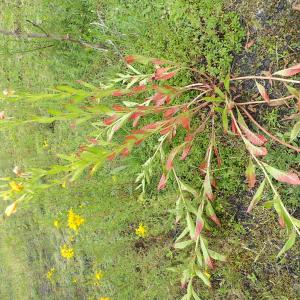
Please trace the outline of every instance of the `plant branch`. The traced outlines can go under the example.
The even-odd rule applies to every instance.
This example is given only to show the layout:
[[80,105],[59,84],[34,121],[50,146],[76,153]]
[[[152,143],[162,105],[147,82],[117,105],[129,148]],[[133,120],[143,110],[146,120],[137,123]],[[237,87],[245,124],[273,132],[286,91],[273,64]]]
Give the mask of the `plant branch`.
[[[240,102],[233,102],[237,105],[240,106],[244,105],[259,104],[269,104],[265,101],[250,101],[248,102],[244,102],[238,103]],[[281,101],[284,100],[288,100],[296,97],[292,95],[289,96],[275,99],[270,100],[270,103],[275,102]]]
[[272,80],[286,82],[298,84],[300,84],[300,81],[298,80],[293,80],[282,78],[277,77],[259,76],[245,76],[241,77],[231,78],[230,81],[247,80],[253,80],[257,79],[266,80]]
[[2,29],[0,29],[0,34],[7,36],[11,36],[22,39],[32,39],[30,38],[37,39],[45,39],[54,40],[62,42],[65,41],[65,42],[69,42],[81,45],[81,46],[86,48],[90,48],[102,51],[108,51],[108,50],[105,45],[99,44],[92,44],[79,40],[73,38],[68,35],[62,36],[50,34],[42,33],[44,34],[36,33],[23,33],[19,31],[15,30],[16,31],[9,31]]
[[243,110],[243,111],[252,122],[262,131],[272,139],[277,142],[299,153],[300,152],[300,148],[298,148],[287,143],[281,140],[275,136],[273,135],[269,132],[256,121],[247,110],[243,107],[240,108]]

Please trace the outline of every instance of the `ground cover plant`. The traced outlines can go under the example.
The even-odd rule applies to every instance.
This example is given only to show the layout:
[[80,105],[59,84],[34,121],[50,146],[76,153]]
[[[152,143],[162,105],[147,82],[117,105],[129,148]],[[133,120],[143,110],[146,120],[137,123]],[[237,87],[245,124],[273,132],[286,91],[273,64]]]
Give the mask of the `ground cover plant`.
[[[268,89],[271,99],[281,98],[287,94],[287,99],[266,102],[266,98],[257,99],[259,94],[257,89],[252,98],[245,100],[244,95],[239,95],[239,85],[235,81],[231,81],[229,92],[226,88],[229,77],[225,78],[228,71],[229,64],[224,67],[217,67],[218,81],[214,77],[214,71],[210,70],[208,76],[203,75],[204,66],[200,65],[196,68],[188,63],[191,57],[184,58],[185,65],[174,64],[161,59],[160,64],[153,64],[151,58],[148,66],[138,64],[138,60],[144,60],[138,56],[129,56],[126,61],[130,63],[128,74],[123,65],[118,71],[123,74],[111,82],[107,81],[99,88],[98,83],[93,80],[93,84],[86,84],[92,80],[86,77],[84,82],[80,82],[77,86],[72,83],[72,87],[68,85],[55,86],[55,95],[48,95],[51,102],[43,100],[43,95],[37,97],[32,95],[20,93],[20,89],[13,94],[14,88],[7,88],[7,83],[3,88],[8,106],[6,106],[2,124],[4,127],[6,122],[13,124],[19,114],[20,123],[17,130],[7,128],[2,135],[4,141],[8,139],[15,157],[19,157],[13,165],[7,161],[10,171],[6,170],[4,174],[8,174],[16,164],[22,166],[14,169],[15,173],[10,180],[9,190],[14,189],[13,195],[16,196],[29,191],[28,197],[34,190],[34,198],[17,206],[17,214],[4,221],[3,226],[8,232],[11,227],[20,229],[15,230],[16,242],[9,237],[9,233],[3,232],[9,245],[16,245],[18,240],[21,249],[29,247],[36,249],[39,260],[35,259],[35,255],[31,255],[30,262],[35,262],[33,270],[26,269],[29,278],[38,274],[40,278],[44,278],[44,282],[32,287],[32,291],[28,290],[28,296],[31,292],[31,297],[52,296],[66,298],[83,298],[88,295],[92,297],[108,297],[120,299],[130,299],[134,298],[149,299],[175,299],[184,297],[187,287],[184,283],[181,290],[177,279],[182,270],[186,276],[189,271],[194,277],[196,270],[204,280],[211,276],[212,287],[217,288],[218,294],[211,295],[211,291],[206,291],[198,279],[189,280],[189,293],[195,294],[205,298],[227,297],[228,294],[242,300],[244,296],[237,291],[230,290],[230,285],[238,286],[234,283],[241,282],[236,278],[232,278],[232,267],[240,273],[246,264],[247,272],[245,276],[250,283],[256,286],[263,285],[258,289],[264,289],[266,297],[273,295],[265,288],[259,268],[254,270],[245,263],[249,258],[247,254],[253,247],[241,244],[245,227],[243,223],[236,222],[232,218],[235,213],[230,213],[226,198],[232,195],[237,195],[242,188],[247,194],[248,202],[244,198],[245,194],[238,196],[244,204],[249,203],[263,179],[263,170],[256,166],[256,187],[248,192],[240,178],[248,168],[248,178],[253,180],[253,166],[250,162],[247,168],[250,153],[242,147],[242,137],[251,141],[248,129],[257,137],[260,131],[269,140],[266,144],[258,147],[266,147],[268,154],[264,157],[252,157],[252,162],[257,164],[257,160],[281,170],[293,169],[291,179],[296,180],[297,166],[297,157],[295,149],[298,149],[297,138],[291,141],[291,127],[286,134],[276,132],[281,111],[285,111],[286,117],[295,111],[290,124],[296,128],[297,118],[297,106],[293,106],[287,111],[284,105],[276,106],[271,105],[282,104],[284,100],[291,105],[298,96],[298,92],[292,89],[293,84],[297,86],[297,82],[288,82],[289,88],[279,82],[274,82],[272,88],[268,86],[270,74],[264,75],[265,80],[257,78],[258,88],[262,84]],[[171,118],[177,128],[176,136],[170,141],[166,138],[163,142],[161,149],[157,148],[157,139],[161,133],[155,134],[139,145],[133,145],[131,156],[126,156],[126,150],[122,158],[118,156],[111,161],[108,167],[97,171],[90,177],[90,168],[83,172],[83,178],[75,181],[70,180],[71,174],[64,173],[67,168],[59,170],[58,166],[55,172],[52,167],[54,160],[56,165],[62,164],[67,156],[56,157],[57,153],[69,153],[76,152],[75,156],[71,155],[72,163],[78,161],[80,157],[86,159],[85,163],[89,166],[89,159],[97,159],[85,154],[93,148],[101,147],[95,144],[95,134],[99,129],[103,131],[104,136],[114,125],[103,124],[98,113],[88,106],[97,106],[97,109],[109,115],[116,114],[119,118],[127,114],[133,115],[138,107],[125,107],[132,102],[140,103],[142,99],[147,99],[158,93],[166,93],[164,79],[168,79],[167,84],[182,92],[180,87],[187,85],[192,81],[207,84],[206,89],[212,88],[205,96],[211,99],[199,99],[199,103],[208,103],[206,107],[196,109],[197,101],[191,104],[192,116],[197,116],[191,120],[189,129],[183,127],[185,120],[175,121],[182,113],[189,115],[188,111],[184,111],[184,105],[192,101],[203,86],[196,86],[192,90],[184,91],[185,97],[174,96],[170,90],[171,102],[145,112],[139,119],[137,126],[141,128],[147,125],[147,122],[156,123],[162,121],[163,112],[159,110],[179,109]],[[188,242],[186,249],[174,249],[174,243],[180,234],[180,230],[184,230],[184,225],[189,219],[184,213],[174,227],[174,219],[176,219],[176,209],[169,212],[169,208],[174,208],[175,201],[182,202],[182,199],[178,201],[178,194],[173,192],[182,185],[193,187],[198,197],[194,197],[192,193],[183,190],[183,200],[190,201],[196,208],[188,207],[193,211],[189,212],[195,226],[197,224],[195,211],[198,207],[199,201],[204,206],[211,204],[219,219],[221,219],[222,225],[217,231],[213,223],[206,214],[208,209],[203,211],[202,218],[205,224],[201,232],[201,238],[208,240],[209,252],[224,260],[224,256],[212,252],[211,250],[217,251],[223,254],[227,254],[228,261],[224,263],[217,263],[218,267],[212,271],[203,264],[203,268],[188,266],[189,261],[193,262],[192,255],[193,251]],[[264,253],[265,243],[262,237],[258,242],[263,244],[253,258],[252,262],[266,260],[270,269],[279,265],[275,263],[275,257],[279,252],[283,244],[282,240],[288,236],[282,234],[286,231],[292,235],[290,241],[293,241],[293,227],[288,221],[283,231],[276,228],[268,245],[279,248],[271,253],[271,259],[265,258],[268,254]],[[290,214],[297,216],[297,185],[283,185],[277,183],[275,187]],[[134,115],[128,125],[124,124],[122,128],[114,133],[113,139],[115,143],[110,146],[106,143],[103,145],[108,155],[112,153],[115,146],[122,145],[125,136],[131,132],[131,121],[137,121]],[[212,153],[211,137],[212,119],[214,124],[218,151],[218,155],[213,153],[215,157],[211,162],[208,176],[204,163],[199,170],[199,163],[206,157],[206,153]],[[258,203],[259,209],[255,208],[254,212],[247,215],[262,218],[257,221],[271,228],[274,221],[274,214],[266,212],[260,203]],[[204,200],[199,196],[203,193],[201,186],[209,176],[211,183],[218,183],[213,189],[215,198],[211,203],[204,194]],[[211,117],[207,121],[207,126],[199,136],[190,141],[185,141],[188,130],[191,134],[198,126],[201,118],[206,119],[206,114]],[[249,115],[242,109],[247,107],[247,112],[260,124],[264,124],[263,129],[268,133],[272,132],[272,137],[286,144],[290,143],[293,149],[282,146],[276,142],[249,120]],[[235,232],[240,234],[240,238],[234,245],[223,251],[220,241],[233,242],[233,238],[228,232],[228,226],[233,226]],[[120,41],[114,41],[116,46],[121,46],[120,51],[130,53],[134,50],[134,43],[127,42],[131,39],[122,37]],[[147,79],[147,90],[137,91],[144,88],[142,83],[140,86],[138,79],[128,90],[126,80],[131,80],[132,76],[148,78],[152,78],[151,85]],[[27,127],[33,138],[30,142],[25,143],[25,151],[19,150],[14,146],[13,142],[23,145],[18,139],[22,138],[21,132],[28,134]],[[139,184],[131,184],[132,180],[124,178],[122,170],[131,178],[141,171],[139,166],[143,165],[143,169],[140,177],[141,189],[133,191]],[[157,194],[157,189],[162,170],[169,175],[166,187]],[[165,67],[173,67],[174,71],[177,71],[176,75],[169,79],[168,77],[176,74],[167,74],[173,71],[172,68],[161,74],[167,76],[163,79],[155,78],[158,70]],[[182,155],[181,151],[188,148],[183,146],[182,141],[189,147],[189,142],[193,144],[187,158],[181,161],[178,157]],[[272,190],[266,182],[264,194],[261,200],[272,200]],[[280,257],[283,266],[287,261],[296,261],[292,253],[298,250],[293,250],[286,255]],[[177,154],[178,158],[173,160],[174,166],[167,164],[169,153],[173,155],[177,146],[181,152]],[[98,104],[95,93],[103,89],[107,89],[108,94]],[[35,167],[36,179],[41,175],[43,180],[37,180],[36,185],[29,179],[33,164]],[[133,289],[124,287],[124,278],[127,278],[132,275]],[[268,111],[265,116],[267,123],[257,113],[258,107],[263,107]],[[223,123],[227,123],[223,113],[226,107],[228,123],[228,134],[223,133]],[[62,179],[54,174],[47,174],[50,169],[53,173],[59,171],[70,176]],[[32,185],[29,190],[17,186],[24,180],[23,175],[28,176],[22,187],[28,186],[28,180]],[[23,251],[24,261],[17,260],[17,265],[25,267],[27,253]],[[156,156],[144,165],[148,155],[150,148],[153,155],[156,151]],[[126,254],[121,256],[121,261],[111,257],[119,257],[119,249],[127,249]],[[45,233],[49,236],[56,236],[51,243],[41,237]],[[243,258],[233,259],[228,253],[228,249],[239,254],[236,256]],[[140,4],[146,7],[161,8],[161,4],[149,5],[142,2]],[[78,123],[74,122],[74,118],[83,112],[84,116]],[[243,101],[251,102],[258,101],[257,105],[250,104],[237,106]],[[37,174],[41,165],[49,166],[41,174]],[[94,116],[98,121],[91,131],[90,120],[94,120]],[[30,229],[30,233],[22,238],[21,235],[25,228]],[[170,57],[173,61],[178,53],[174,56],[173,47],[170,47]],[[255,292],[252,288],[250,293],[244,297],[248,298],[255,297]],[[68,220],[73,218],[81,223],[78,227]],[[114,242],[119,241],[116,247],[111,244],[110,236],[115,236]],[[124,107],[124,111],[114,111],[119,103]],[[29,280],[23,280],[23,289],[30,286]],[[149,54],[153,51],[153,55],[160,54],[149,48],[144,51]],[[114,201],[117,196],[120,200],[120,194],[124,200],[119,204]],[[94,196],[101,199],[95,202],[87,199]],[[235,148],[241,149],[232,157],[232,149]],[[233,123],[241,132],[234,132],[234,128],[230,128]],[[10,267],[15,273],[21,270],[14,270],[14,265],[11,260]],[[35,150],[30,150],[33,144],[37,151],[37,159],[33,158],[36,154]],[[238,215],[247,209],[245,205],[240,208],[241,212],[236,213]],[[218,156],[222,159],[222,165],[218,167]],[[179,206],[177,212],[183,211],[187,208]],[[25,107],[23,115],[17,108]],[[186,11],[187,7],[181,2],[182,10]],[[166,14],[168,22],[163,24],[168,24],[170,16],[175,14]],[[8,246],[0,251],[7,254]],[[109,253],[105,243],[110,246],[112,252]],[[47,188],[47,194],[43,189],[39,191],[35,188]],[[19,295],[20,290],[14,294],[16,299]],[[235,102],[235,106],[230,109],[231,102]],[[34,125],[38,121],[47,124]],[[179,183],[174,175],[173,167],[174,167]],[[115,7],[124,5],[114,2]],[[269,180],[276,182],[268,173]],[[25,226],[22,225],[22,218],[26,220]],[[152,16],[156,18],[159,8]],[[46,118],[44,116],[46,109],[49,109]],[[128,185],[128,190],[119,187]],[[251,247],[244,253],[239,251],[245,249]],[[238,76],[231,75],[230,80]],[[210,108],[214,108],[212,113],[210,116]],[[284,120],[281,126],[286,128]],[[26,127],[21,125],[26,120]],[[31,221],[31,214],[36,217]],[[68,140],[68,143],[63,143],[62,140]],[[261,229],[252,230],[258,233]],[[39,232],[37,239],[33,237]],[[175,4],[180,8],[179,1]],[[115,19],[111,19],[104,22],[110,22]],[[149,170],[152,174],[152,179],[149,175]],[[103,202],[108,202],[105,208]],[[54,212],[49,213],[49,207]],[[199,236],[197,243],[201,244]],[[290,281],[285,277],[284,282]],[[65,118],[72,119],[65,122]],[[116,181],[111,185],[109,181]],[[101,188],[97,187],[101,181]],[[106,227],[111,224],[110,230]],[[273,239],[280,235],[278,240]],[[251,79],[254,85],[256,85],[255,81]],[[236,120],[232,118],[231,111]],[[79,169],[73,168],[71,172]],[[138,33],[143,37],[143,32]],[[199,175],[202,168],[203,174]],[[131,261],[134,256],[136,261]],[[111,13],[117,13],[113,9]],[[110,74],[116,73],[110,70]],[[136,71],[142,73],[136,75]],[[292,78],[286,80],[298,80]],[[13,205],[11,211],[15,211]],[[163,257],[158,253],[164,253]],[[275,77],[286,78],[275,75]],[[46,158],[44,152],[48,153]],[[48,184],[52,185],[50,190]],[[282,268],[281,273],[285,274]],[[112,120],[107,120],[108,124]],[[285,153],[285,158],[281,153]],[[272,202],[267,202],[269,206]],[[250,222],[255,224],[255,220]],[[40,227],[38,231],[34,229]],[[249,265],[253,265],[250,260]],[[161,101],[170,101],[166,99]],[[157,260],[158,264],[153,262]],[[185,238],[189,237],[188,233]],[[130,212],[130,216],[126,215]],[[99,216],[94,220],[95,216]]]

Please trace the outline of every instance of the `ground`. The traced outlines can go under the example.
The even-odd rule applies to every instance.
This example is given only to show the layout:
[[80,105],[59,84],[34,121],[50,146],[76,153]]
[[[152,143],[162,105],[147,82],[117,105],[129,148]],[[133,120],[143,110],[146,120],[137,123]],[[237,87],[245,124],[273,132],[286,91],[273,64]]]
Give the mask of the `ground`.
[[[259,74],[263,71],[274,70],[299,61],[300,45],[299,40],[300,12],[292,9],[293,1],[255,1],[210,0],[192,1],[179,0],[131,1],[110,0],[62,1],[11,0],[0,2],[0,28],[30,32],[39,32],[38,28],[25,20],[30,20],[49,32],[85,40],[90,43],[103,43],[110,49],[109,53],[82,47],[76,44],[49,40],[17,40],[13,37],[0,37],[0,91],[9,88],[17,91],[40,92],[57,84],[70,84],[75,86],[78,79],[97,84],[124,68],[120,57],[127,54],[139,54],[179,61],[206,71],[211,75],[220,78],[230,70],[232,74]],[[168,270],[181,262],[181,256],[172,247],[179,230],[174,225],[174,217],[170,210],[176,198],[171,187],[163,193],[156,193],[156,182],[151,182],[144,201],[137,200],[134,179],[153,144],[150,140],[120,167],[117,162],[107,166],[93,177],[84,176],[70,186],[54,188],[41,193],[23,205],[13,217],[0,222],[0,299],[100,299],[104,297],[123,300],[136,299],[180,299],[184,291],[180,289],[179,276]],[[214,249],[227,255],[227,262],[218,264],[212,275],[212,289],[208,289],[200,283],[197,289],[202,299],[268,299],[291,300],[300,298],[299,271],[299,243],[279,261],[276,256],[284,242],[284,232],[278,228],[275,213],[259,205],[250,215],[245,212],[253,194],[247,190],[244,175],[246,155],[244,151],[237,151],[233,157],[230,147],[240,147],[236,140],[223,137],[220,153],[226,173],[216,174],[218,182],[216,209],[223,227],[211,231],[210,236]],[[78,131],[62,121],[47,125],[30,125],[0,132],[2,142],[0,167],[1,177],[12,176],[12,169],[17,165],[24,169],[35,167],[46,167],[60,162],[57,154],[74,152],[86,137],[87,127],[83,126]],[[191,158],[180,166],[181,175],[193,186],[199,185],[198,165],[205,152],[208,138],[200,138]],[[292,127],[292,122],[280,120],[287,114],[285,110],[265,108],[255,113],[268,129],[279,136]],[[277,145],[269,144],[267,161],[274,161],[278,168],[299,170],[300,155]],[[35,113],[41,113],[58,103],[9,103],[1,101],[0,108],[15,116],[25,118]],[[295,216],[300,216],[299,189],[280,185],[286,204]],[[70,208],[85,219],[77,234],[67,227],[68,212]],[[75,259],[66,260],[60,256],[60,248],[69,238],[74,247]],[[194,72],[186,72],[177,78],[175,84],[186,84],[198,79]],[[243,97],[257,95],[252,84],[248,82],[243,86]],[[147,233],[144,238],[137,236],[136,231],[140,224],[146,225]],[[245,45],[252,41],[253,45],[245,50]],[[1,203],[1,209],[6,208],[6,203]],[[53,275],[47,277],[53,267]],[[281,91],[273,90],[274,95]]]

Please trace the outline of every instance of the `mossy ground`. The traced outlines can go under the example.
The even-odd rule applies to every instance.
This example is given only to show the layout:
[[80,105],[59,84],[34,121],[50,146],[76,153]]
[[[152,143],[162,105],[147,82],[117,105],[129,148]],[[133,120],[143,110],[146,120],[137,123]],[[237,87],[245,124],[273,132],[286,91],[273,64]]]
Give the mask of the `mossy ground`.
[[[91,42],[105,43],[113,49],[109,54],[82,48],[76,45],[46,41],[17,41],[13,38],[1,38],[0,89],[11,88],[18,90],[38,91],[58,83],[72,83],[78,78],[97,84],[105,76],[122,68],[119,55],[134,53],[172,59],[205,69],[213,76],[223,76],[230,67],[233,74],[253,74],[299,60],[299,12],[292,10],[288,1],[272,1],[271,5],[263,1],[183,1],[120,1],[116,0],[102,1],[17,1],[1,2],[1,26],[29,31],[36,30],[25,19],[34,21],[50,32],[70,35]],[[39,195],[19,209],[16,215],[2,223],[0,229],[0,299],[95,299],[106,296],[116,299],[179,299],[182,293],[177,275],[166,270],[180,262],[180,255],[171,248],[176,232],[171,211],[175,198],[171,187],[160,195],[156,193],[157,177],[151,184],[144,202],[137,201],[134,180],[139,165],[146,160],[149,149],[153,148],[153,141],[149,141],[136,152],[133,157],[124,162],[125,172],[115,173],[114,168],[120,164],[108,166],[92,178],[84,177],[66,189],[56,188]],[[295,246],[282,260],[276,262],[276,255],[283,244],[283,233],[277,228],[275,214],[259,206],[250,216],[245,212],[252,195],[246,188],[244,173],[247,157],[237,140],[225,137],[220,140],[220,155],[223,161],[222,170],[215,170],[218,183],[216,209],[223,225],[221,229],[210,232],[213,248],[227,255],[228,262],[219,264],[212,274],[213,289],[208,290],[200,284],[198,290],[203,299],[296,299],[300,298],[299,275],[299,245]],[[47,166],[58,162],[57,153],[73,152],[85,140],[86,128],[74,131],[66,124],[58,122],[54,126],[33,125],[1,133],[1,176],[11,175],[15,164],[25,168]],[[190,159],[178,165],[183,178],[193,186],[199,186],[198,166],[204,155],[208,139],[204,133],[196,143]],[[299,170],[300,156],[270,143],[268,160],[272,160],[278,168]],[[290,127],[290,123],[280,123],[282,110],[266,110],[255,114],[271,131],[282,133]],[[42,113],[46,107],[38,104],[8,104],[1,102],[3,109],[23,117],[38,111]],[[67,212],[71,208],[86,219],[78,235],[74,235],[66,226]],[[281,186],[287,206],[299,216],[299,189]],[[75,260],[66,262],[59,254],[60,247],[69,237],[74,237]],[[135,231],[140,222],[148,226],[148,236],[144,239],[137,238]],[[193,73],[180,75],[177,84],[185,84],[193,80]],[[244,49],[247,30],[256,43],[248,49]],[[95,279],[95,274],[100,269],[105,275],[99,284]],[[253,93],[253,85],[245,83],[245,95]],[[51,268],[57,269],[50,281],[46,275]],[[53,226],[54,220],[60,220],[60,230]],[[31,49],[51,44],[53,47],[37,50]]]

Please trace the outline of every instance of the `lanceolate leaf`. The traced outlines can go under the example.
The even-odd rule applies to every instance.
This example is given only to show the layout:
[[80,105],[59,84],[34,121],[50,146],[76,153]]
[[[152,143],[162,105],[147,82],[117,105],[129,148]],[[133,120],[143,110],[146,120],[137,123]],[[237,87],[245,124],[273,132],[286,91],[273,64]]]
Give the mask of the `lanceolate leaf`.
[[204,283],[206,285],[209,287],[211,287],[211,284],[208,277],[198,269],[196,269],[195,272],[196,274]]
[[295,185],[300,185],[300,179],[298,175],[297,174],[290,171],[291,172],[285,172],[277,169],[264,163],[264,165],[269,174],[271,175],[277,180],[284,183]]
[[204,242],[203,238],[200,235],[200,244],[204,259],[205,265],[206,265],[210,268],[212,269],[213,268],[213,264],[208,252],[208,251]]
[[206,175],[203,186],[204,188],[204,195],[206,196],[208,200],[212,201],[214,199],[214,195],[213,195],[210,179],[210,175],[208,171],[206,174]]
[[298,65],[295,65],[289,68],[285,69],[282,70],[274,73],[274,75],[278,75],[286,77],[292,76],[299,73],[300,71],[300,64],[296,64]]
[[247,140],[245,142],[246,147],[250,153],[257,157],[259,156],[263,156],[267,155],[268,152],[266,148],[264,147],[258,147],[252,144]]
[[250,159],[249,162],[249,164],[246,170],[246,177],[248,184],[249,189],[253,188],[255,186],[256,180],[255,166],[252,161],[252,159]]
[[222,121],[224,133],[227,134],[228,130],[228,111],[227,107],[225,107],[222,112]]
[[300,119],[294,126],[291,132],[290,136],[290,140],[292,141],[298,137],[300,136]]
[[270,102],[270,99],[268,93],[267,93],[265,88],[264,87],[264,86],[257,82],[256,81],[256,85],[257,87],[259,92],[264,100],[268,103]]
[[204,226],[204,220],[201,218],[197,219],[199,218],[197,218],[195,230],[194,240],[197,240],[200,234],[201,233]]
[[220,221],[216,215],[212,206],[210,202],[208,201],[207,200],[206,209],[206,214],[213,222],[219,226],[221,225]]
[[211,257],[215,260],[223,261],[224,262],[226,261],[226,257],[223,255],[212,250],[208,250],[208,252],[210,256]]
[[186,219],[187,225],[189,229],[191,239],[193,239],[195,235],[195,228],[194,221],[193,221],[189,212],[187,212]]
[[166,186],[167,178],[165,174],[162,174],[161,178],[158,185],[158,191],[159,191],[165,188]]
[[193,243],[193,241],[191,240],[186,240],[188,241],[179,242],[174,244],[174,248],[177,249],[183,249],[187,247]]
[[261,198],[265,187],[266,179],[264,179],[260,185],[258,189],[253,197],[251,202],[247,210],[247,213],[251,212],[251,211],[253,208]]
[[277,258],[284,254],[287,251],[295,244],[296,237],[296,233],[295,230],[293,230],[290,235],[289,238],[282,249],[280,251],[277,256]]

